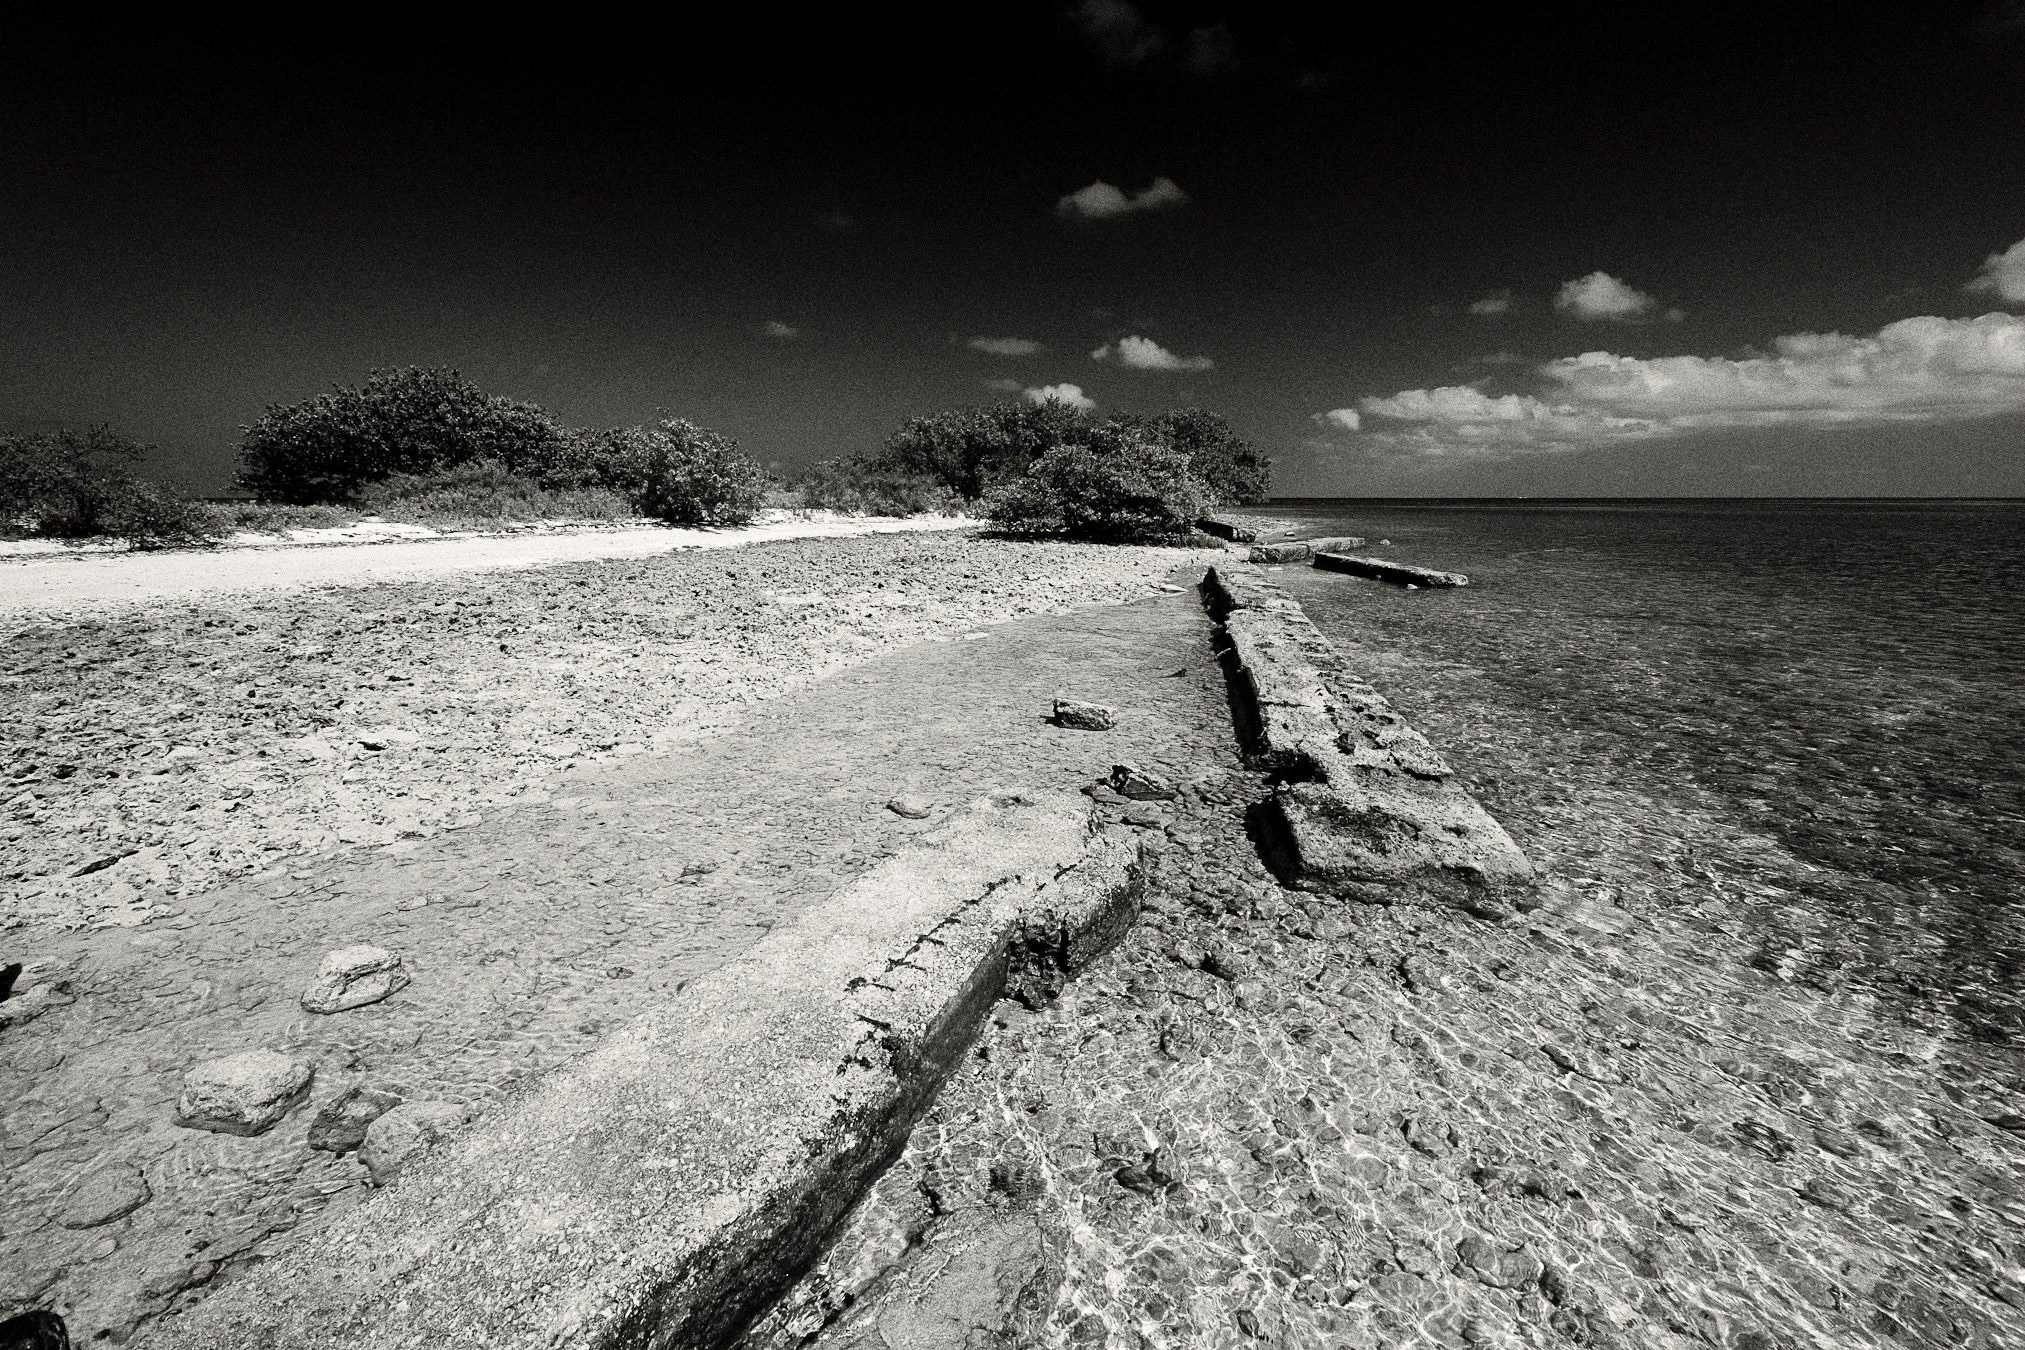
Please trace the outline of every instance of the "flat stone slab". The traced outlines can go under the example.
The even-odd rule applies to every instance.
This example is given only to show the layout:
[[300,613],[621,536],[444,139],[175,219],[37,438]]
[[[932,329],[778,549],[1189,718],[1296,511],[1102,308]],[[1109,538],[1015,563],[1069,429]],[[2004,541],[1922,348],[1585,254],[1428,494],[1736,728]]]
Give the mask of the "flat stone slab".
[[1419,567],[1375,558],[1332,551],[1316,551],[1313,560],[1315,568],[1363,576],[1404,585],[1434,588],[1469,586],[1469,578],[1463,574]]
[[[1038,1001],[1122,934],[1137,912],[1136,845],[1123,831],[1093,832],[1089,804],[1076,795],[998,793],[922,833],[911,847],[635,1021],[522,1099],[410,1160],[399,1183],[292,1251],[152,1329],[151,1347],[353,1347],[361,1345],[722,1345],[812,1260],[837,1223],[884,1168],[1001,997]],[[374,1120],[366,1143],[399,1112]]]
[[1226,518],[1210,516],[1199,519],[1196,523],[1197,528],[1207,534],[1229,541],[1243,543],[1253,543],[1258,537],[1258,530],[1248,523]]
[[1279,564],[1307,561],[1320,552],[1334,552],[1361,547],[1367,542],[1364,538],[1346,536],[1257,544],[1249,552],[1248,561],[1255,564]]

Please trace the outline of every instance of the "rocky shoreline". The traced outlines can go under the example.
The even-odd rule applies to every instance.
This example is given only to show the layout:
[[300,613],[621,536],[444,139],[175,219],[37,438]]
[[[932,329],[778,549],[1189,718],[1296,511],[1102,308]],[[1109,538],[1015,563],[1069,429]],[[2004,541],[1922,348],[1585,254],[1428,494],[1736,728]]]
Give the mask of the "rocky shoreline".
[[740,709],[907,642],[957,639],[1017,618],[1137,596],[1190,553],[1173,549],[1105,550],[984,540],[969,531],[767,543],[738,550],[149,606],[119,616],[29,620],[8,636],[0,678],[5,817],[0,819],[0,925],[136,926],[223,881],[354,848],[389,848],[472,825],[502,804],[543,800],[556,773],[618,757],[663,753],[734,721]]

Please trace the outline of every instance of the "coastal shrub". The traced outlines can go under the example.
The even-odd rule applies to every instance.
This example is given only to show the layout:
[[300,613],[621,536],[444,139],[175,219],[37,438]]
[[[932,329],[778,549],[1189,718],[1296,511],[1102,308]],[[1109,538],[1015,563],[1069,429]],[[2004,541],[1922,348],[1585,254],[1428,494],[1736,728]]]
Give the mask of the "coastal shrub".
[[272,406],[242,432],[239,483],[263,499],[292,504],[348,503],[367,485],[397,474],[420,475],[479,459],[492,459],[525,476],[539,477],[543,464],[566,457],[569,432],[536,405],[487,394],[454,369],[375,369],[360,389],[339,388],[298,404]]
[[985,497],[984,516],[1003,532],[1021,535],[1058,535],[1097,543],[1168,542],[1187,536],[1194,522],[1210,508],[1211,494],[1206,484],[1191,469],[1188,456],[1138,427],[1114,427],[1089,442],[1059,446],[1038,457],[1024,475],[993,488]]
[[993,485],[1016,478],[1047,451],[1084,438],[1091,424],[1087,415],[1060,402],[1016,400],[985,407],[964,408],[911,419],[892,434],[881,450],[865,458],[863,467],[869,471],[937,481],[965,500],[980,499]]
[[224,532],[223,520],[212,509],[136,472],[135,467],[156,448],[103,426],[25,435],[0,435],[0,527],[15,537],[30,534],[61,538],[120,537],[141,548],[206,541]]
[[810,466],[797,480],[801,506],[864,515],[908,516],[926,513],[956,514],[963,510],[966,502],[944,482],[928,475],[878,467],[857,459],[831,459]]
[[1192,470],[1208,488],[1218,506],[1258,504],[1266,501],[1271,479],[1271,460],[1234,432],[1221,416],[1201,409],[1185,407],[1143,421],[1149,434],[1187,456]]
[[741,451],[733,439],[678,418],[664,416],[651,427],[633,429],[626,439],[628,455],[636,454],[640,481],[633,500],[641,513],[677,525],[736,525],[748,523],[762,507],[770,483],[762,466]]
[[362,488],[358,498],[361,507],[392,520],[446,529],[483,528],[503,523],[548,520],[626,519],[636,514],[629,499],[604,487],[551,488],[535,477],[515,473],[495,459],[480,459],[418,475],[396,474]]

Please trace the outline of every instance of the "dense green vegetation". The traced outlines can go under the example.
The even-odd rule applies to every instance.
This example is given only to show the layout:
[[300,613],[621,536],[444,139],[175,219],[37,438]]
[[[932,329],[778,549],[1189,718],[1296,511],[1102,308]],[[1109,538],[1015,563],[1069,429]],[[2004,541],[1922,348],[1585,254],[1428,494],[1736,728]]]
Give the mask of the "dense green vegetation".
[[1270,484],[1270,462],[1215,414],[1188,408],[1156,416],[1128,414],[1100,421],[1061,403],[1021,401],[944,412],[908,420],[878,451],[817,466],[801,484],[807,504],[901,513],[930,509],[972,509],[1008,532],[1113,541],[1168,539],[1186,535],[1198,517],[1217,506],[1263,502]]
[[140,547],[199,542],[220,532],[220,522],[211,510],[135,470],[155,447],[121,435],[106,425],[83,430],[23,435],[0,435],[0,536],[17,537],[32,534],[56,538],[122,536]]
[[1271,463],[1215,415],[1196,408],[1099,420],[1058,402],[1011,401],[912,418],[873,451],[814,464],[783,487],[727,436],[665,414],[649,425],[604,429],[570,428],[533,403],[487,394],[453,369],[374,370],[362,385],[267,409],[242,433],[238,481],[258,503],[197,503],[137,472],[154,448],[105,428],[0,437],[0,533],[68,538],[122,536],[140,547],[202,542],[237,529],[282,529],[345,523],[364,513],[442,528],[467,529],[541,520],[603,520],[645,515],[678,525],[742,525],[769,503],[869,514],[976,513],[1008,533],[1109,541],[1183,539],[1205,511],[1265,500]]

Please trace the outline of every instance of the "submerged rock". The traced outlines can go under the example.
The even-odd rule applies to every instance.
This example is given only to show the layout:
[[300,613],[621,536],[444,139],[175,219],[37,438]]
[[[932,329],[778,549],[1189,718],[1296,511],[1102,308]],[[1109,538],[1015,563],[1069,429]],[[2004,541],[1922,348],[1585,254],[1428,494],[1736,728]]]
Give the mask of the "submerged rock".
[[449,1101],[407,1102],[395,1107],[374,1119],[366,1129],[358,1155],[376,1186],[390,1185],[414,1159],[427,1152],[466,1121],[465,1109]]
[[70,1196],[57,1220],[64,1228],[87,1229],[106,1224],[133,1212],[152,1198],[152,1192],[142,1172],[129,1162],[112,1162],[89,1172]]
[[281,1120],[308,1092],[314,1073],[312,1066],[273,1050],[254,1050],[203,1062],[187,1072],[177,1106],[175,1123],[186,1128],[243,1135],[259,1135]]
[[318,1112],[311,1126],[307,1142],[311,1148],[336,1153],[344,1153],[360,1147],[371,1124],[401,1103],[401,1098],[390,1093],[355,1085],[327,1104]]
[[322,959],[315,983],[301,995],[301,1005],[311,1013],[330,1014],[377,1002],[406,987],[410,980],[399,955],[383,948],[362,944],[331,951]]

